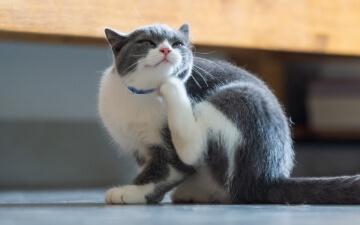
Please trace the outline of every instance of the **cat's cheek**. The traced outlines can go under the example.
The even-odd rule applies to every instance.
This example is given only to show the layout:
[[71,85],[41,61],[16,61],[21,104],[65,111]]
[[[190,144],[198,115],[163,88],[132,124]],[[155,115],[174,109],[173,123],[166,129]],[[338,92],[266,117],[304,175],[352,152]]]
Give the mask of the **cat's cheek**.
[[169,55],[168,58],[169,61],[172,62],[173,66],[175,66],[176,67],[180,65],[182,60],[181,53],[175,52],[174,53]]

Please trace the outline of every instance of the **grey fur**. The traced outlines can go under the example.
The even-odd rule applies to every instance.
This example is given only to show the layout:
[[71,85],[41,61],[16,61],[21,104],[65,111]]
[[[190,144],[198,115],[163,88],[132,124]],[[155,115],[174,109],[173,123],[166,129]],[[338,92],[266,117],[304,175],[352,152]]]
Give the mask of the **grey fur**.
[[227,182],[229,164],[229,160],[230,160],[226,153],[226,149],[224,148],[225,144],[222,135],[215,133],[215,134],[210,131],[210,132],[207,145],[208,147],[207,151],[204,158],[207,165],[216,181],[220,184],[226,184]]
[[329,177],[317,178],[298,178],[280,179],[270,187],[268,192],[267,201],[271,203],[312,204],[360,204],[360,175],[356,175],[352,176]]
[[[106,30],[106,35],[114,53],[116,68],[120,76],[125,76],[135,68],[136,62],[142,58],[152,46],[141,46],[136,42],[143,39],[150,40],[156,45],[166,39],[171,43],[180,41],[184,43],[181,49],[184,64],[174,75],[184,80],[188,95],[193,100],[193,104],[202,101],[206,101],[210,103],[227,117],[241,131],[244,140],[236,148],[235,156],[229,155],[224,146],[224,140],[220,134],[209,130],[207,136],[208,144],[204,156],[204,161],[215,179],[228,193],[233,203],[313,203],[317,204],[328,203],[360,203],[360,176],[324,178],[289,178],[292,170],[294,154],[289,123],[281,106],[274,95],[262,81],[246,71],[226,62],[210,60],[192,56],[189,38],[189,27],[185,24],[177,31],[161,25],[157,25],[139,29],[128,35],[122,35],[110,30]],[[162,132],[163,142],[162,146],[149,146],[151,158],[133,184],[140,184],[155,183],[156,187],[154,192],[146,196],[149,203],[159,202],[165,193],[196,172],[196,168],[184,164],[177,155],[172,141],[168,126],[165,121]],[[167,182],[170,166],[184,175],[175,181]],[[235,162],[235,168],[230,168],[230,162]]]

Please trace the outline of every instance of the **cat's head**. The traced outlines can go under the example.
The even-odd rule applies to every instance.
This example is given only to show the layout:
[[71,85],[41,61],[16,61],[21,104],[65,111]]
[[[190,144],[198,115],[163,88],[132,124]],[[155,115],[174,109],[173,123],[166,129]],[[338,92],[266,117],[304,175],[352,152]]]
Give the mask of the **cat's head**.
[[123,34],[107,28],[105,31],[106,37],[113,51],[115,67],[117,72],[124,80],[127,85],[143,89],[152,88],[156,88],[166,79],[171,76],[176,76],[183,80],[187,79],[191,71],[193,59],[189,37],[189,26],[185,24],[177,30],[164,25],[153,25],[137,29],[131,33],[127,34]]

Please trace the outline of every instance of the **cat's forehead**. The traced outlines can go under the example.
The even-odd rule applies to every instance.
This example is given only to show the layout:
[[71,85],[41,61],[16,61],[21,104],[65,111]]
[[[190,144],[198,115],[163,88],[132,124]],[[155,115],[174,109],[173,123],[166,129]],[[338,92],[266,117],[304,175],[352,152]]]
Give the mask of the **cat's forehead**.
[[139,29],[138,29],[129,35],[133,39],[149,39],[159,41],[166,40],[164,39],[170,40],[174,40],[181,39],[179,40],[185,39],[185,38],[182,33],[165,25],[152,25],[150,26],[143,27]]

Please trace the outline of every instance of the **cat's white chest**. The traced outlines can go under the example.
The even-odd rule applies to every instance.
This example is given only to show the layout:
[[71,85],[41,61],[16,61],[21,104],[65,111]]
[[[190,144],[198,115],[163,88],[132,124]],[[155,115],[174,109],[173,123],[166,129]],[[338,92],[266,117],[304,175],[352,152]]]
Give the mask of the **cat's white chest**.
[[105,126],[114,140],[119,144],[124,151],[142,151],[151,145],[162,143],[161,133],[166,118],[162,101],[154,96],[142,95],[136,96],[128,92],[125,86],[121,83],[121,79],[116,74],[110,73],[106,73],[103,77],[100,85],[99,102],[99,112]]

